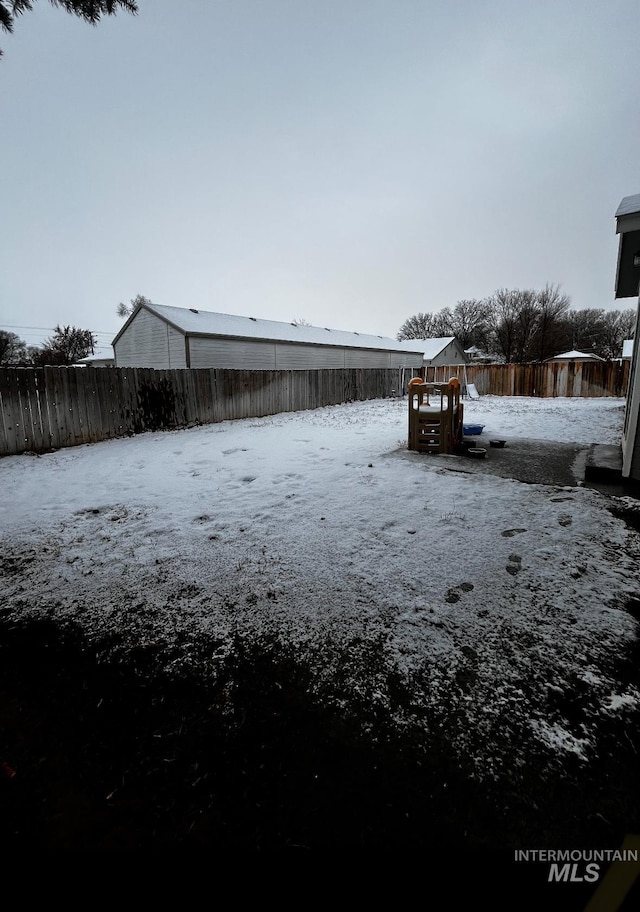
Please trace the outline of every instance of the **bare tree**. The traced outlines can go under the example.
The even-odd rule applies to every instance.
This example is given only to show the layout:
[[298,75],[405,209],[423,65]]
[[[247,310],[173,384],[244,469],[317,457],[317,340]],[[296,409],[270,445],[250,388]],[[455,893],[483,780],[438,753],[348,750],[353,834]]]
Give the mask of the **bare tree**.
[[570,306],[570,299],[568,295],[560,293],[560,286],[547,284],[543,290],[536,293],[536,301],[538,313],[536,329],[530,351],[530,360],[542,361],[563,350],[563,343],[566,339],[564,320]]
[[454,308],[445,307],[435,313],[419,313],[407,319],[402,325],[397,335],[398,340],[413,339],[440,338],[450,336],[455,337],[465,349],[473,345],[484,348],[488,347],[491,322],[491,307],[486,300],[466,299],[457,302]]
[[569,311],[566,316],[567,338],[570,349],[588,352],[596,352],[599,341],[605,332],[605,309],[587,308]]
[[520,299],[521,292],[516,290],[503,289],[496,290],[489,300],[489,305],[491,309],[493,347],[500,356],[508,363],[515,361],[519,348],[519,340],[520,332],[519,321]]
[[559,285],[547,283],[542,290],[500,288],[487,299],[465,299],[458,301],[454,308],[445,307],[436,313],[418,313],[404,322],[397,336],[399,340],[454,336],[465,349],[476,347],[487,352],[493,352],[501,360],[518,363],[543,360],[570,348],[593,352],[605,358],[619,358],[623,340],[633,337],[635,329],[635,311],[594,309],[570,310],[570,296],[561,292]]
[[12,332],[0,330],[0,365],[14,365],[23,364],[28,361],[27,345],[18,335]]
[[122,302],[119,303],[116,312],[119,317],[123,318],[127,318],[133,314],[137,307],[143,304],[152,305],[153,303],[151,300],[142,295],[138,294],[135,298],[131,299],[129,304],[127,305]]
[[597,342],[596,353],[609,360],[621,357],[623,342],[627,339],[633,338],[635,330],[635,311],[611,310],[604,313],[602,337]]
[[515,362],[522,363],[531,360],[532,344],[538,328],[539,316],[539,310],[535,290],[525,290],[518,293],[518,306],[516,326],[517,330],[516,339]]
[[457,302],[449,319],[450,335],[454,335],[464,350],[474,345],[481,348],[487,347],[490,324],[490,308],[486,300],[475,299],[464,299]]
[[428,313],[419,313],[407,319],[402,325],[396,337],[399,341],[417,339],[439,338],[450,334],[449,329],[450,313],[447,307],[436,314]]

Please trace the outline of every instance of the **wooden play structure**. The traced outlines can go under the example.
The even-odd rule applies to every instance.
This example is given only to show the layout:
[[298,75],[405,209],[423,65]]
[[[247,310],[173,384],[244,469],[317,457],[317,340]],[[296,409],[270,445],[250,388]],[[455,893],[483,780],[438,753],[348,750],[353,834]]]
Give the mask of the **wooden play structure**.
[[409,408],[408,449],[421,452],[452,453],[461,447],[463,436],[463,407],[460,384],[458,378],[452,378],[446,382],[425,382],[419,376],[409,381],[408,390]]

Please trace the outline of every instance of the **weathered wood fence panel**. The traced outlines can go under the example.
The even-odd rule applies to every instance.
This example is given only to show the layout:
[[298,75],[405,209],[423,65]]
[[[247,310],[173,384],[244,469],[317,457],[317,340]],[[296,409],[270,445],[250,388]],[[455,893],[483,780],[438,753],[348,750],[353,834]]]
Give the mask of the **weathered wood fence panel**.
[[[351,401],[386,397],[400,392],[413,372],[381,369],[348,369],[297,371],[249,371],[214,369],[182,370],[155,370],[148,368],[70,368],[49,366],[42,368],[0,368],[0,457],[28,451],[40,452],[134,434],[149,430],[169,429],[320,407]],[[466,365],[466,382],[474,383],[480,395],[542,396],[626,396],[630,364],[626,362],[578,362],[538,364]],[[455,375],[464,380],[464,367],[458,364],[425,369],[426,379],[441,381]]]
[[151,430],[170,429],[314,408],[346,402],[391,396],[400,389],[398,370],[359,369],[292,371],[248,371],[213,369],[183,370],[156,370],[145,368],[83,368],[47,366],[43,368],[0,368],[0,457],[28,451],[39,452],[135,434]]
[[[626,397],[629,378],[629,362],[578,362],[553,362],[542,364],[518,364],[466,365],[466,382],[475,385],[480,395],[554,397]],[[426,368],[426,381],[442,382],[455,375],[464,383],[465,365],[447,365]]]

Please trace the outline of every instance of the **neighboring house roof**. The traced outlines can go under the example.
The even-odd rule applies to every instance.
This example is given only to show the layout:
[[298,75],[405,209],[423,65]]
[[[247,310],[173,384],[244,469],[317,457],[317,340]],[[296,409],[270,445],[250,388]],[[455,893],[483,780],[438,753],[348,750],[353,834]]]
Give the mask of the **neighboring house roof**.
[[566,360],[585,360],[604,361],[604,359],[592,353],[586,353],[575,350],[574,350],[556,355],[551,358],[546,359],[547,361]]
[[[422,342],[414,343],[413,348],[406,349],[396,340],[382,336],[343,331],[326,328],[247,317],[165,305],[145,304],[140,306],[156,315],[187,336],[209,336],[263,340],[358,348],[418,352],[422,350]],[[138,311],[137,309],[113,340],[114,345]]]
[[451,343],[455,341],[455,337],[438,337],[433,338],[414,340],[406,340],[398,344],[411,351],[422,350],[423,354],[424,360],[431,360],[435,358]]
[[632,359],[634,341],[633,339],[623,341],[622,358],[625,359],[627,358]]
[[79,360],[77,363],[83,365],[110,364],[114,364],[115,362],[113,351],[110,347],[107,349],[96,349],[93,354],[84,358]]
[[471,360],[483,360],[491,362],[500,362],[501,360],[500,356],[496,353],[487,352],[475,346],[473,346],[463,351]]

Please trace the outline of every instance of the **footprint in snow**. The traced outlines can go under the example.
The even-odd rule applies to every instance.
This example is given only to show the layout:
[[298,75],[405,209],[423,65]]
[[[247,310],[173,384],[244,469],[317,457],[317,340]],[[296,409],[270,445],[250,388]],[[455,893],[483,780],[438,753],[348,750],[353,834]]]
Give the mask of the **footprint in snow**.
[[461,597],[461,593],[473,591],[475,585],[469,582],[468,582],[464,582],[455,587],[450,588],[447,592],[445,599],[446,603],[457,603]]
[[522,570],[522,559],[520,555],[516,554],[510,554],[508,560],[505,570],[512,575],[515,575]]

